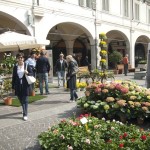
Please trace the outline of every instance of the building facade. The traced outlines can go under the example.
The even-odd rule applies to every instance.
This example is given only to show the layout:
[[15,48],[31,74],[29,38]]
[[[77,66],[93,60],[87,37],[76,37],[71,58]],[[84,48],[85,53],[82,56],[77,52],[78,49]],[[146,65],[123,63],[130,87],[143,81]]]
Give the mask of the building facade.
[[53,55],[54,65],[56,60],[61,52],[66,55],[71,54],[73,55],[82,62],[82,61],[87,55],[91,64],[92,68],[99,66],[99,62],[100,58],[99,53],[99,33],[106,33],[108,40],[108,52],[110,53],[114,50],[119,51],[122,55],[129,54],[130,64],[134,67],[136,66],[139,60],[145,60],[147,57],[147,48],[150,41],[150,0],[117,0],[113,1],[109,0],[72,0],[74,1],[66,0],[0,0],[0,28],[6,28],[15,29],[17,32],[29,35],[32,35],[43,40],[50,40],[50,45],[46,46],[46,49],[52,49]]

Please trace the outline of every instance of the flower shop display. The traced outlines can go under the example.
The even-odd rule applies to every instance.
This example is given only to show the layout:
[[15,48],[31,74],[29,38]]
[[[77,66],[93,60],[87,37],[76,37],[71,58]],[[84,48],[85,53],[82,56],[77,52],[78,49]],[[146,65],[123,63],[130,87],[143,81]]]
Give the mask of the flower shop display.
[[126,120],[135,119],[139,118],[143,119],[148,118],[150,117],[150,89],[147,89],[143,87],[139,86],[135,83],[131,81],[113,81],[115,82],[101,83],[93,83],[86,87],[85,96],[78,99],[77,104],[79,106],[87,111],[87,112],[95,114],[101,114],[106,117],[111,118],[118,117],[123,120],[123,116],[125,121]]
[[133,125],[126,125],[118,121],[114,120],[110,121],[103,118],[100,120],[87,114],[83,115],[81,115],[77,118],[71,118],[66,120],[64,119],[57,125],[55,125],[51,127],[49,127],[47,131],[43,132],[38,136],[38,140],[43,150],[117,150],[121,149],[130,150],[148,150],[150,146],[150,133]]

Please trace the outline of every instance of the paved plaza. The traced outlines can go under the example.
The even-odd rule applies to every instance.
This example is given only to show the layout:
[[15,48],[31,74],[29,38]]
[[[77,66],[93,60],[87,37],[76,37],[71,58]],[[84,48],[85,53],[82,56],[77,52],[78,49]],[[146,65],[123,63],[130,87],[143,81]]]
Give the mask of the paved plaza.
[[[62,87],[60,88],[50,88],[50,94],[45,98],[39,101],[37,101],[31,104],[29,104],[29,117],[28,121],[23,121],[22,118],[21,107],[16,107],[0,105],[0,150],[40,150],[40,147],[37,140],[37,136],[43,131],[47,130],[49,126],[51,126],[58,123],[60,119],[66,118],[71,116],[75,113],[80,115],[80,109],[76,107],[76,103],[68,103],[68,101],[70,97],[69,92],[65,91]],[[144,86],[145,86],[145,79],[139,80],[135,80],[134,77],[134,73],[129,73],[128,76],[124,76],[123,74],[115,76],[115,79],[120,80],[120,79],[125,80],[131,80],[136,81],[139,85]],[[85,92],[78,92],[79,96],[83,96]],[[57,85],[57,81],[55,78],[54,81],[53,85]]]

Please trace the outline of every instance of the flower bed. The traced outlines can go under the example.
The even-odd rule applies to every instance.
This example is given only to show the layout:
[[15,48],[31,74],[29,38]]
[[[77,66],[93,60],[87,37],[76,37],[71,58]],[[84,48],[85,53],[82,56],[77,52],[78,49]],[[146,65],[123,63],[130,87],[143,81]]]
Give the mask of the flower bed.
[[103,83],[105,84],[100,83],[100,84],[93,83],[88,86],[87,87],[85,93],[85,97],[78,99],[77,104],[79,106],[87,111],[87,112],[92,113],[99,113],[110,118],[111,117],[119,117],[123,116],[127,118],[127,119],[140,118],[149,118],[150,116],[150,89],[147,89],[137,85],[137,84],[130,81],[118,81],[120,82]]
[[136,127],[136,126],[132,125],[128,126],[118,121],[113,120],[112,122],[110,121],[106,121],[104,117],[102,120],[100,120],[94,117],[88,116],[88,114],[83,115],[85,116],[82,115],[78,118],[73,118],[65,120],[63,120],[57,125],[55,125],[50,128],[46,131],[40,134],[38,137],[39,142],[42,148],[46,150],[114,150],[125,149],[148,150],[150,146],[150,133]]

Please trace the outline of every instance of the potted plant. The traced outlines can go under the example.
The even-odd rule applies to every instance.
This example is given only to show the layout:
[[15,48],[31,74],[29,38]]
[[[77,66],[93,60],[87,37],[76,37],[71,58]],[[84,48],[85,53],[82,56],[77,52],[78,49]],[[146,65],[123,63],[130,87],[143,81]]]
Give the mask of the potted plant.
[[[115,70],[117,70],[117,64],[120,63],[123,58],[121,54],[121,53],[116,50],[113,51],[113,52],[109,54],[108,58],[111,63],[113,63]],[[115,72],[114,71],[114,73],[115,73]]]
[[6,79],[4,80],[3,89],[3,96],[5,97],[4,100],[5,104],[7,105],[11,105],[12,103],[12,97],[10,95],[11,87],[12,89],[11,82],[12,82],[11,79]]

